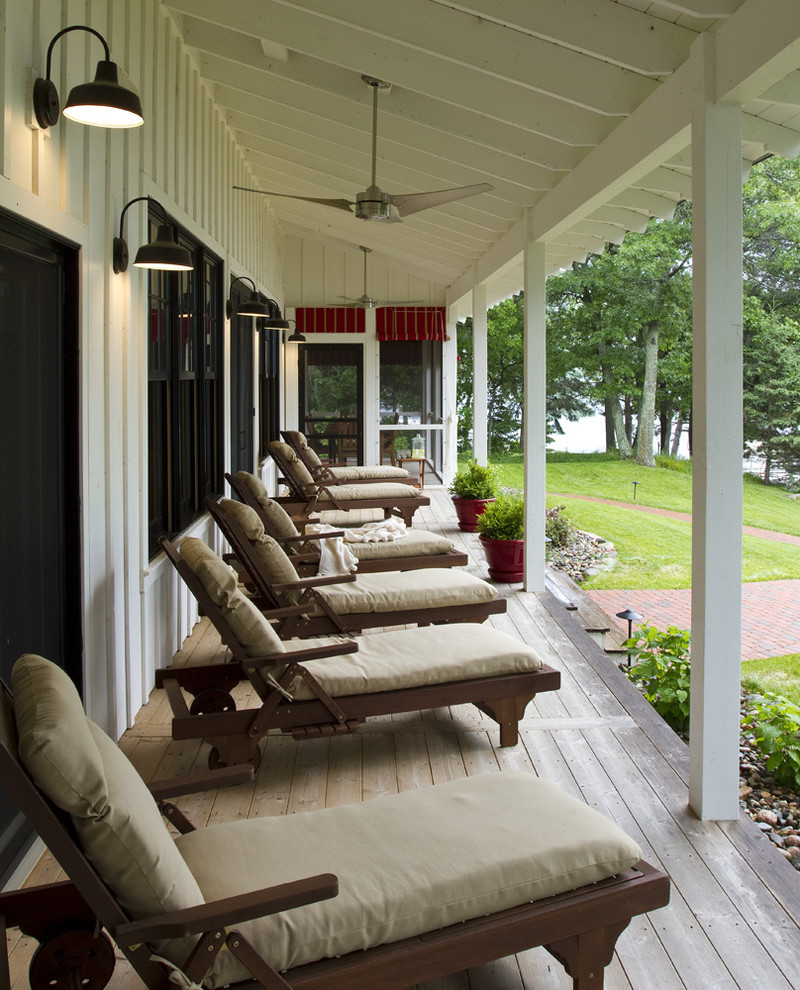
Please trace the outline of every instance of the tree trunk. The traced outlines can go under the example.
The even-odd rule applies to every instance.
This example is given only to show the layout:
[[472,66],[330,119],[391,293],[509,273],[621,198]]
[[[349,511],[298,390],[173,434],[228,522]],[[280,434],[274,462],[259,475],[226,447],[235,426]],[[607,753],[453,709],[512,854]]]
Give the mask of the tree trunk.
[[[618,395],[606,397],[606,415],[610,417],[614,432],[617,448],[621,459],[630,459],[633,453],[627,435],[620,400]],[[607,350],[606,345],[603,343],[598,345],[598,355],[600,356],[603,381],[606,386],[614,386],[613,372],[603,359]]]
[[660,409],[659,419],[660,423],[659,436],[659,452],[666,455],[669,451],[670,435],[670,428],[672,416],[671,410],[663,403]]
[[609,398],[604,398],[604,404],[605,426],[605,448],[607,452],[613,449],[615,445],[615,434],[613,422],[612,403]]
[[765,458],[763,481],[765,485],[770,485],[770,476],[771,470],[772,460],[769,454]]
[[682,412],[679,412],[677,418],[674,431],[672,437],[672,441],[669,454],[673,458],[677,458],[678,456],[680,442],[684,424],[685,421]]
[[644,466],[655,467],[654,446],[654,429],[657,381],[659,328],[657,323],[650,323],[644,334],[644,355],[645,359],[644,378],[638,420],[636,462]]

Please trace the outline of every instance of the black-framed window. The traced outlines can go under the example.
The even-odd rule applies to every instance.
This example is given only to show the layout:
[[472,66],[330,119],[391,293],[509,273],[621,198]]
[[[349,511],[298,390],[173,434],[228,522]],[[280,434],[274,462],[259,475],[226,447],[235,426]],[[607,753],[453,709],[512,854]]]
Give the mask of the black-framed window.
[[258,385],[259,419],[259,455],[263,460],[267,455],[266,443],[280,439],[280,391],[281,345],[282,331],[261,327],[259,331]]
[[[158,536],[180,532],[203,512],[203,498],[222,488],[222,295],[223,262],[177,226],[178,242],[189,250],[196,266],[189,272],[149,271],[148,376],[149,548],[152,556],[158,551]],[[151,215],[149,221],[151,240],[164,217]]]

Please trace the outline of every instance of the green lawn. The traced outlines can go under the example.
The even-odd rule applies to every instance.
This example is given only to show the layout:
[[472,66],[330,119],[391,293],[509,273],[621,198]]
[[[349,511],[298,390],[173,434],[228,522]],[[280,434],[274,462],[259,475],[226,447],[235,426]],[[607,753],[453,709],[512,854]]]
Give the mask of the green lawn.
[[795,704],[800,705],[800,653],[778,657],[746,661],[742,665],[742,683],[746,688],[756,691],[769,691],[787,698]]
[[[549,454],[547,464],[547,490],[552,493],[585,494],[616,501],[632,502],[636,480],[636,502],[643,505],[690,513],[692,480],[690,463],[685,461],[666,461],[671,467],[644,468],[633,463],[620,461],[615,455]],[[795,500],[783,489],[777,486],[765,486],[749,476],[745,476],[743,517],[746,525],[800,536],[800,499]],[[494,461],[500,469],[504,485],[519,488],[523,486],[522,455],[509,455],[502,460]]]

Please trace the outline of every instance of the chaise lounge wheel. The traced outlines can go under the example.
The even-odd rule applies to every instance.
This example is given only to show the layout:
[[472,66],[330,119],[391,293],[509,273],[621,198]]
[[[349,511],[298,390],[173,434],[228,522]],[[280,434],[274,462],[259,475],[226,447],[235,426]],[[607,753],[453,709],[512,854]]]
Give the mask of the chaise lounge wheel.
[[244,764],[249,763],[255,772],[259,768],[262,755],[259,747],[257,745],[251,756],[238,759],[223,760],[217,747],[212,747],[209,753],[208,762],[209,769],[213,770],[227,767],[234,764]]
[[96,935],[91,931],[80,929],[64,932],[46,939],[36,949],[29,967],[29,983],[32,990],[102,990],[110,981],[115,965],[115,955],[112,943],[102,930]]
[[200,691],[193,700],[190,706],[190,715],[196,715],[222,713],[236,710],[236,704],[230,693],[220,688],[207,688]]

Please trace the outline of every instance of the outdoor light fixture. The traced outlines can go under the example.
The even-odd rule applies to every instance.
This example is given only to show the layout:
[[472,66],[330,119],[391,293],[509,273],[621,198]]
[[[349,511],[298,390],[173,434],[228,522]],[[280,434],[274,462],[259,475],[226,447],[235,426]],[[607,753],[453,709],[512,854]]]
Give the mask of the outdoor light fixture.
[[286,338],[286,342],[301,343],[307,342],[305,336],[301,333],[297,327],[297,322],[294,320],[289,320],[286,322],[295,324],[295,328],[292,334]]
[[[627,621],[628,627],[628,640],[632,639],[632,623],[635,621],[642,621],[644,617],[636,611],[629,608],[624,609],[626,610],[616,613],[617,617]],[[630,668],[631,659],[631,655],[629,651],[627,654],[627,664]]]
[[[133,263],[135,267],[169,271],[190,271],[194,269],[194,262],[188,249],[178,244],[174,226],[168,223],[159,225],[157,235],[155,240],[139,248]],[[120,222],[119,236],[113,239],[113,269],[116,274],[128,270],[129,254],[127,244],[124,238],[124,221],[125,215],[130,206],[137,202],[144,201],[153,203],[160,207],[166,216],[163,206],[157,201],[147,196],[141,196],[133,199],[126,204],[122,211]]]
[[[267,304],[262,296],[257,290],[253,280],[243,276],[234,276],[231,283],[231,291],[237,281],[248,282],[252,285],[252,292],[242,298],[235,310],[236,315],[257,318],[267,317],[271,315]],[[229,321],[234,313],[234,306],[230,296],[226,303],[226,314]]]
[[102,35],[94,29],[84,25],[75,25],[64,29],[56,34],[48,46],[46,61],[46,77],[35,80],[33,92],[33,107],[38,124],[44,130],[58,122],[60,104],[57,89],[51,78],[51,63],[53,47],[62,36],[76,30],[85,31],[97,37],[104,46],[105,59],[98,62],[94,81],[76,86],[71,90],[63,110],[64,116],[84,124],[111,128],[129,128],[141,125],[144,119],[141,103],[137,93],[119,84],[117,64],[111,61],[109,47]]
[[264,324],[265,328],[276,329],[290,329],[290,325],[288,321],[283,318],[278,303],[273,299],[267,299],[266,302],[269,312],[268,317]]

